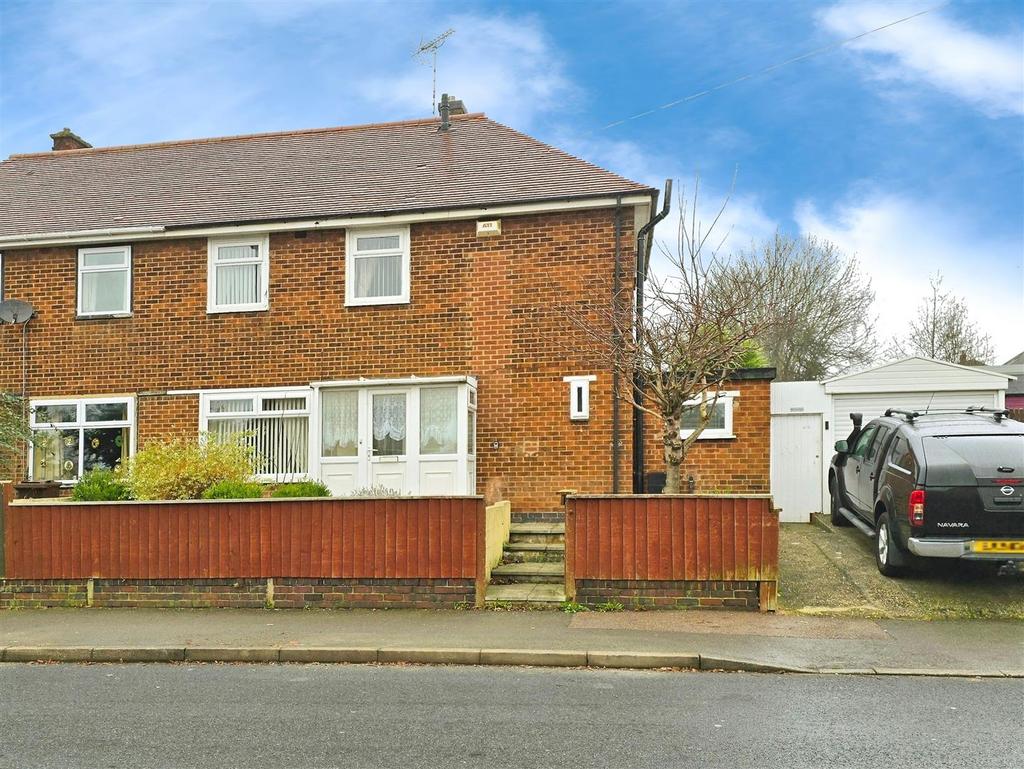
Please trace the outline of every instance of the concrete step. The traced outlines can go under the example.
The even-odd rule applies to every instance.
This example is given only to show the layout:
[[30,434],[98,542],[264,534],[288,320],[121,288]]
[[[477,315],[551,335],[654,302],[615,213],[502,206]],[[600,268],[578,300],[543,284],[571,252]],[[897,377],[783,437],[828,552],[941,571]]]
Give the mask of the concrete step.
[[517,582],[548,583],[564,583],[565,566],[563,562],[548,563],[540,562],[528,562],[524,563],[503,563],[492,569],[492,579],[496,584]]
[[564,543],[564,524],[550,523],[522,523],[510,525],[510,542],[518,543],[553,544]]
[[485,602],[490,603],[501,602],[529,604],[545,604],[558,605],[566,600],[563,585],[543,583],[520,583],[518,584],[495,584],[489,585],[485,594]]
[[564,555],[565,547],[564,543],[559,542],[551,543],[517,542],[508,542],[503,549],[507,552],[537,552],[558,553]]

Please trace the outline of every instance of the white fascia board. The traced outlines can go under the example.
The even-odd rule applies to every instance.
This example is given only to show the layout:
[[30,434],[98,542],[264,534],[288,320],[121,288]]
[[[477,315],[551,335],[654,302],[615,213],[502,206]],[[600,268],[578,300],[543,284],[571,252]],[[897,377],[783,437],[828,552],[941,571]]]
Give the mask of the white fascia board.
[[402,378],[363,378],[344,380],[312,381],[311,386],[315,388],[354,387],[375,387],[421,385],[455,383],[467,383],[474,387],[478,385],[474,376],[438,376],[422,377],[413,376]]
[[[828,392],[838,392],[828,386],[836,382],[874,372],[913,360],[919,360],[950,368],[966,371],[972,373],[979,373],[1001,379],[1009,380],[1012,376],[990,371],[980,366],[969,366],[930,358],[923,356],[909,356],[896,360],[888,361],[878,365],[833,377],[822,381]],[[922,388],[926,389],[937,389],[935,388]],[[964,389],[959,387],[954,389]]]
[[880,386],[876,384],[846,385],[826,385],[826,391],[827,395],[857,394],[861,393],[870,394],[883,394],[901,392],[915,392],[922,393],[941,392],[1002,391],[1006,390],[1006,385],[999,386],[967,385],[960,383],[947,384],[943,383],[930,384],[914,383],[912,384],[890,385]]
[[132,227],[12,236],[0,236],[0,248],[21,248],[99,243],[129,240],[133,241],[201,237],[215,237],[262,233],[405,224],[421,222],[465,220],[480,218],[614,207],[618,204],[629,206],[649,204],[650,198],[645,195],[628,195],[620,198],[612,197],[561,200],[532,203],[462,209],[450,209],[417,213],[368,216],[356,216],[290,221],[167,229],[166,227]]

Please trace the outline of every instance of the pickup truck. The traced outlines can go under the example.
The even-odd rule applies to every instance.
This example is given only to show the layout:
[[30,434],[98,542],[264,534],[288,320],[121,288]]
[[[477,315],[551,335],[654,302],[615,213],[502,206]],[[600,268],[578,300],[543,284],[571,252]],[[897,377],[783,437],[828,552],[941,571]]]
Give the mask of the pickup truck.
[[876,541],[875,556],[879,571],[888,578],[903,575],[915,557],[979,560],[999,563],[1001,573],[1013,573],[1024,565],[1024,423],[1008,419],[1006,411],[972,408],[956,413],[922,413],[892,408],[862,427],[862,414],[850,414],[854,429],[846,440],[837,441],[829,469],[828,484],[831,500],[831,520],[834,525],[854,525]]

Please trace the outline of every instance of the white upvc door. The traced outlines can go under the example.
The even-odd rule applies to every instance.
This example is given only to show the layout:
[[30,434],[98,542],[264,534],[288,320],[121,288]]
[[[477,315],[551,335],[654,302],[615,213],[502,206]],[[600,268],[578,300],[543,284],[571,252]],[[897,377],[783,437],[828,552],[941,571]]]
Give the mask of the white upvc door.
[[367,478],[369,486],[386,488],[399,494],[418,493],[417,467],[418,410],[414,390],[407,388],[385,388],[366,390],[366,417],[363,421],[364,429],[363,454],[368,467]]

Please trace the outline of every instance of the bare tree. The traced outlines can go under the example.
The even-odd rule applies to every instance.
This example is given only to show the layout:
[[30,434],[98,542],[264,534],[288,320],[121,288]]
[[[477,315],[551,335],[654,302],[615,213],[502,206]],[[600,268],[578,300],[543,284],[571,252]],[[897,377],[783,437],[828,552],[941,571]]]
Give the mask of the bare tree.
[[0,391],[0,474],[9,471],[16,457],[27,447],[31,434],[27,422],[23,399],[18,396]]
[[982,332],[969,319],[967,306],[963,299],[941,290],[943,279],[941,273],[937,273],[930,279],[931,295],[922,301],[915,320],[911,322],[909,331],[904,338],[894,337],[889,351],[892,357],[904,357],[908,355],[918,355],[959,364],[976,365],[990,363],[994,360],[995,352],[989,335]]
[[[759,284],[727,271],[727,261],[719,256],[725,238],[716,246],[711,239],[729,201],[727,196],[706,230],[698,217],[699,177],[695,183],[692,203],[681,193],[677,247],[671,248],[658,244],[669,267],[660,275],[650,275],[641,312],[634,310],[631,284],[600,294],[612,301],[598,299],[565,307],[567,319],[581,334],[595,363],[619,373],[619,397],[657,419],[663,446],[666,475],[665,493],[679,493],[681,469],[688,451],[707,426],[725,384],[736,368],[757,355],[753,342],[772,321],[752,311],[753,300],[761,289]],[[694,415],[693,429],[683,436],[684,415]]]
[[823,379],[872,362],[876,348],[872,307],[875,295],[869,279],[861,274],[856,259],[848,258],[831,243],[811,236],[798,239],[778,232],[773,237],[747,252],[729,267],[730,277],[743,285],[758,283],[764,288],[752,300],[754,310],[771,321],[757,339],[781,381],[812,380]]

